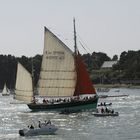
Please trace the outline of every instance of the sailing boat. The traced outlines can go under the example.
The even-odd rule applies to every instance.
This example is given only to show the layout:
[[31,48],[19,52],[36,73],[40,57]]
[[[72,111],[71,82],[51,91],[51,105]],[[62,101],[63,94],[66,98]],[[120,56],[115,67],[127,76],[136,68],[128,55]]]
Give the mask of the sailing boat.
[[[98,97],[90,79],[84,63],[80,54],[77,48],[76,41],[75,19],[74,21],[74,33],[75,47],[75,51],[74,53],[56,36],[48,29],[45,26],[44,35],[44,48],[41,68],[39,81],[38,82],[38,88],[37,86],[38,95],[44,97],[45,102],[41,103],[32,102],[27,104],[30,109],[33,110],[58,110],[63,111],[64,109],[73,110],[95,109],[97,105]],[[29,81],[26,79],[23,84],[27,82],[29,85]],[[23,96],[25,91],[22,91]],[[22,80],[20,80],[16,82],[20,82]],[[30,88],[32,87],[30,84]],[[32,84],[31,80],[31,78],[30,81]],[[32,91],[32,89],[29,90]]]
[[7,87],[5,82],[4,87],[2,92],[2,96],[9,96],[10,95],[10,91]]

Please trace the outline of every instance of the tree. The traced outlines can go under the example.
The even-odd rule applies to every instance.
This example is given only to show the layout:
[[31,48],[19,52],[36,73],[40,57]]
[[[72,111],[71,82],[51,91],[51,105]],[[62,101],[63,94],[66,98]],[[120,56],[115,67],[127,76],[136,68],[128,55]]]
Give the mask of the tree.
[[118,55],[114,55],[112,59],[112,61],[117,61],[118,59]]

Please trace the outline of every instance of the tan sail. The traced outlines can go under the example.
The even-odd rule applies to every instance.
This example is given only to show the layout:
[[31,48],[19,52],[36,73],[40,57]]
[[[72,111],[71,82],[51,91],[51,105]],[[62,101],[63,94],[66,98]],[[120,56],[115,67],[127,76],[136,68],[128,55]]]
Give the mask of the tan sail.
[[27,103],[31,102],[33,94],[32,78],[30,73],[19,63],[18,62],[17,72],[16,83],[15,98],[18,100],[25,101]]
[[40,74],[40,78],[38,84],[38,91],[39,95],[44,96],[50,96],[54,97],[65,96],[73,96],[75,88],[76,82],[76,76],[73,52],[61,41],[51,32],[46,28],[45,27],[44,40],[44,48],[42,62],[41,70]]

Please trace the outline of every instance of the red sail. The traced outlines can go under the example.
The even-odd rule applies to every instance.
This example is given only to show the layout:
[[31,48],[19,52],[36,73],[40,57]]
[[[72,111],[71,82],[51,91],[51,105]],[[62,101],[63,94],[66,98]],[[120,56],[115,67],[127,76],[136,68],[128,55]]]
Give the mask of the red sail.
[[75,96],[86,94],[96,94],[95,88],[93,86],[91,81],[89,77],[89,75],[86,69],[86,67],[84,63],[80,54],[78,53],[75,58],[75,62],[77,74],[77,80],[76,87],[74,95]]

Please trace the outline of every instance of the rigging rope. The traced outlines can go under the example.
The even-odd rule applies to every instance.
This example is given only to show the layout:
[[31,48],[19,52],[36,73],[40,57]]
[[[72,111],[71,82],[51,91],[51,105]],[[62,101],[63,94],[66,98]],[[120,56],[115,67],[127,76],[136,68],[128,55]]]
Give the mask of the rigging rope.
[[[78,33],[78,36],[80,41],[79,41],[80,44],[84,48],[84,50],[86,50],[87,53],[89,53],[90,52],[91,53],[92,51],[90,49],[84,42]],[[86,46],[86,48],[84,46]],[[88,49],[88,51],[87,50]],[[84,45],[83,45],[84,44]],[[86,49],[87,48],[87,49]]]

